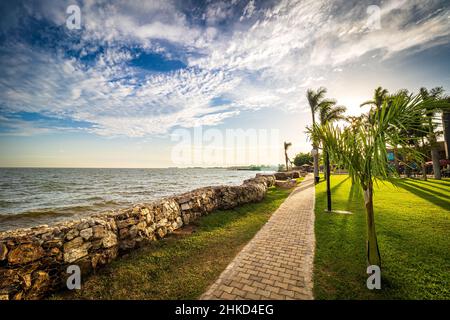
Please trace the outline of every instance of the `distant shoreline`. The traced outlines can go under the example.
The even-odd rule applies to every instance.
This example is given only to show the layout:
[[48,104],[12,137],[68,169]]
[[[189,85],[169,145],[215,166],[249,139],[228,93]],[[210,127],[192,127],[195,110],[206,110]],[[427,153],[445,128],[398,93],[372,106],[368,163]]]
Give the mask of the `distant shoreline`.
[[255,169],[250,167],[244,168],[247,166],[225,167],[35,167],[25,166],[21,167],[21,166],[10,167],[6,166],[7,167],[0,167],[0,169],[213,169],[234,170],[238,170],[261,171],[269,171],[271,170],[276,171],[276,166],[254,166],[262,169]]

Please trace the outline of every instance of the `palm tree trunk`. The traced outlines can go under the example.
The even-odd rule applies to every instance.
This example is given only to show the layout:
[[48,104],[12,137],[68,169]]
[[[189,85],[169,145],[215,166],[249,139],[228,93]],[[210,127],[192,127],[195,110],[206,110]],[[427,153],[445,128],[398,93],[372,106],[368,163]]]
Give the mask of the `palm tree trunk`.
[[425,162],[423,162],[422,165],[422,179],[425,181],[427,181],[426,166]]
[[450,111],[443,111],[442,114],[442,121],[444,137],[445,147],[446,158],[449,159],[450,159],[450,149],[449,151],[450,145],[449,147],[450,139]]
[[431,149],[431,155],[433,163],[433,167],[434,175],[435,179],[440,180],[441,180],[441,175],[439,157],[439,152],[437,148],[435,143],[433,143],[433,145]]
[[[316,141],[313,141],[313,160],[314,172],[315,182],[318,183],[320,178],[319,177],[319,166],[318,149]],[[312,122],[314,128],[315,122],[315,117],[314,110],[312,110]]]
[[325,156],[326,175],[327,191],[327,209],[330,213],[332,210],[331,196],[330,179],[330,168],[329,153],[324,148]]
[[285,159],[286,167],[286,171],[289,171],[288,162],[288,158],[286,150],[285,152]]
[[[426,156],[423,160],[422,165],[422,177],[424,181],[427,181],[427,177],[426,164]],[[423,136],[422,137],[422,143],[423,153],[426,154],[426,150],[425,143]]]
[[431,117],[429,119],[429,139],[431,150],[431,156],[433,164],[433,170],[435,179],[440,180],[441,180],[441,176],[439,158],[439,153],[437,148],[436,137],[434,132],[433,129]]
[[367,216],[367,260],[369,265],[378,265],[381,269],[381,258],[378,246],[376,233],[375,226],[374,214],[373,203],[373,184],[371,180],[367,186],[364,190],[364,197],[365,205]]
[[316,183],[319,182],[319,167],[318,162],[319,164],[318,154],[318,150],[316,146],[314,146],[313,149],[315,150],[314,153],[313,157],[314,165],[314,175]]

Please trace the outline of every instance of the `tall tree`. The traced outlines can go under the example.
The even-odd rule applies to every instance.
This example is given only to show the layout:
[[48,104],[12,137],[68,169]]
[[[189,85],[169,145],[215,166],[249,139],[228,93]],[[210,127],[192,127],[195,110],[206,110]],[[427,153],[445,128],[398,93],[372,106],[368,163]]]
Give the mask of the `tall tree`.
[[293,144],[289,142],[284,142],[284,149],[285,157],[286,171],[289,171],[289,165],[288,167],[289,161],[290,161],[288,156],[287,153],[288,148]]
[[380,85],[380,87],[376,88],[374,92],[374,95],[372,99],[361,104],[360,106],[362,107],[368,105],[372,106],[372,108],[375,111],[379,110],[385,101],[388,97],[389,93],[387,89],[383,89]]
[[433,168],[434,178],[440,180],[441,178],[440,163],[438,147],[436,133],[435,131],[437,126],[435,122],[436,112],[437,110],[434,106],[434,102],[442,100],[444,91],[442,87],[435,87],[429,91],[425,88],[423,86],[420,90],[420,94],[425,103],[424,108],[426,111],[426,117],[429,131],[428,138],[429,145],[430,145]]
[[294,161],[295,166],[301,166],[307,164],[311,164],[313,160],[313,158],[311,154],[309,153],[304,153],[300,152],[295,156]]
[[[336,106],[336,100],[324,100],[319,103],[318,107],[320,123],[321,125],[325,125],[331,123],[335,121],[344,119],[343,115],[347,109],[343,106]],[[330,212],[332,209],[331,199],[330,172],[330,164],[329,151],[328,153],[326,142],[321,140],[324,156],[326,184],[327,186],[327,210]]]
[[[307,89],[307,99],[311,110],[312,118],[312,126],[314,127],[316,123],[315,119],[315,115],[318,110],[318,106],[322,101],[327,91],[325,87],[321,87],[315,91],[312,89]],[[316,183],[319,182],[319,165],[318,144],[319,142],[314,140],[314,137],[312,141],[313,149],[313,156],[314,174]]]
[[[374,90],[374,94],[372,99],[365,102],[360,105],[361,107],[369,105],[371,108],[368,114],[368,118],[370,123],[376,122],[375,113],[376,111],[380,110],[381,106],[382,106],[383,102],[388,101],[396,94],[390,95],[388,90],[383,88],[380,86]],[[394,163],[397,173],[401,172],[400,171],[400,167],[398,154],[398,150],[397,146],[392,146],[394,155]],[[401,90],[398,94],[407,94],[407,90]]]

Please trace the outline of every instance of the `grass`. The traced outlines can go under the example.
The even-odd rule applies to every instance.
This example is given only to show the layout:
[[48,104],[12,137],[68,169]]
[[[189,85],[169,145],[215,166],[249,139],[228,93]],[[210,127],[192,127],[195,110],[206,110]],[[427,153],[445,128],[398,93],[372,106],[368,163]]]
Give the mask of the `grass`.
[[232,210],[217,211],[200,219],[195,224],[195,233],[173,236],[151,243],[150,245],[134,251],[127,256],[120,258],[83,281],[82,290],[72,292],[65,292],[54,295],[51,299],[196,299],[217,279],[220,274],[235,256],[267,221],[271,215],[292,191],[270,187],[266,197],[263,202],[248,204]]
[[365,249],[366,229],[365,212],[360,188],[353,185],[347,176],[333,176],[331,180],[333,209],[340,210],[349,210],[355,214],[349,215],[329,214],[324,211],[326,207],[326,186],[324,181],[316,185],[316,219],[315,223],[316,249],[314,272],[314,292],[316,299],[450,299],[450,179],[440,181],[431,179],[424,181],[409,179],[399,179],[397,187],[387,183],[377,185],[374,196],[374,205],[376,226],[382,261],[382,290],[367,290],[366,255]]

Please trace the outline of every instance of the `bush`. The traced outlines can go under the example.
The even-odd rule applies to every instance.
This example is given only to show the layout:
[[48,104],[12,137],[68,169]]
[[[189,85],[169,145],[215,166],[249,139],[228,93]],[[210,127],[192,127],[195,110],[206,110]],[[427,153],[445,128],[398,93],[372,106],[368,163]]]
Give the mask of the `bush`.
[[294,161],[295,166],[300,166],[306,164],[310,164],[313,162],[313,158],[311,154],[309,153],[299,153],[295,156]]

